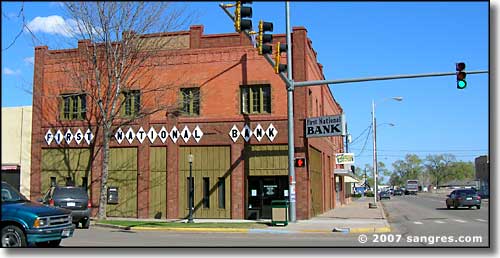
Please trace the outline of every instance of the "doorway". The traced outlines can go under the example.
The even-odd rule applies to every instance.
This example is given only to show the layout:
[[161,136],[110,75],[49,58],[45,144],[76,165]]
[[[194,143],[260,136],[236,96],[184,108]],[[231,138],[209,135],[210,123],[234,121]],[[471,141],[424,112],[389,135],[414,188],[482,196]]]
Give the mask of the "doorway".
[[287,176],[248,176],[248,202],[247,219],[270,219],[272,212],[271,202],[274,200],[284,200],[288,199],[288,183]]

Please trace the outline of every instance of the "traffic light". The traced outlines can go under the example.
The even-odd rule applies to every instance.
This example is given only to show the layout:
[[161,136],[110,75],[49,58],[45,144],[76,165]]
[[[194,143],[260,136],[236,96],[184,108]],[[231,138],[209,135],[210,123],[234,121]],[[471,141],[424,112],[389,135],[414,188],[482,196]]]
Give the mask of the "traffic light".
[[246,30],[250,30],[252,27],[252,21],[249,19],[242,19],[245,18],[251,18],[252,16],[252,7],[242,6],[244,4],[249,4],[253,2],[251,1],[237,1],[236,3],[235,16],[235,22],[234,26],[236,31],[239,32]]
[[273,32],[273,23],[269,22],[265,22],[261,20],[259,23],[258,43],[258,47],[259,55],[268,54],[272,54],[272,46],[268,45],[264,45],[268,43],[272,43],[273,38],[272,34],[265,34],[265,32],[269,31]]
[[286,52],[287,50],[287,44],[286,44],[278,42],[277,43],[275,54],[275,56],[274,63],[275,61],[274,67],[275,73],[278,74],[285,71],[287,69],[287,65],[285,64],[280,64],[281,54],[282,52]]
[[306,163],[306,159],[304,158],[295,158],[294,164],[295,162],[295,167],[301,168],[305,167]]
[[466,88],[467,82],[466,84],[465,77],[466,79],[466,74],[464,71],[464,70],[466,66],[464,62],[461,62],[456,64],[456,68],[457,74],[456,72],[457,82],[457,87],[458,89],[462,89]]

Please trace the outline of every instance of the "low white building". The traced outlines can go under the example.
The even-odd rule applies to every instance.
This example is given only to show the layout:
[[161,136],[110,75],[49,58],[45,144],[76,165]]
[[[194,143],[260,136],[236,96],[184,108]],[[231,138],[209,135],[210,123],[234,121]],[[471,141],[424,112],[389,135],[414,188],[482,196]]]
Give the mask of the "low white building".
[[1,175],[2,181],[5,181],[17,189],[28,198],[30,197],[30,183],[31,161],[32,107],[30,106],[24,106],[20,107],[2,107],[2,136],[1,140],[2,144],[2,170]]

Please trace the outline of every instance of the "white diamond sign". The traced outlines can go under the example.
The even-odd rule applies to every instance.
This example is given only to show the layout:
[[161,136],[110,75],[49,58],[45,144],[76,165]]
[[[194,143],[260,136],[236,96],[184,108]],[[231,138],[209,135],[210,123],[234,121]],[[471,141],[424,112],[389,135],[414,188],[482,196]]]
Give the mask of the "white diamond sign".
[[188,141],[191,136],[191,132],[189,130],[187,126],[185,126],[181,133],[181,136],[183,140],[187,143]]
[[162,142],[162,143],[166,143],[165,142],[167,139],[169,135],[168,131],[166,130],[164,126],[163,125],[161,129],[158,133],[158,136]]
[[201,139],[203,135],[203,133],[201,129],[200,129],[198,125],[197,125],[195,129],[193,131],[193,138],[197,141],[195,142],[199,142]]
[[80,144],[83,139],[83,134],[81,130],[79,129],[78,129],[74,136],[75,140],[77,144]]
[[91,128],[87,129],[86,134],[85,132],[84,138],[88,145],[90,145],[90,143],[93,139],[94,137],[90,129]]
[[67,144],[70,144],[73,138],[73,134],[72,134],[70,129],[68,129],[65,134],[65,137],[64,137]]
[[137,133],[137,138],[141,144],[142,142],[143,144],[143,142],[147,136],[146,137],[146,133],[145,131],[141,126]]
[[259,123],[254,130],[253,133],[253,134],[258,141],[260,142],[264,136],[265,132],[261,125]]
[[54,136],[51,130],[49,129],[46,134],[44,138],[48,145],[50,145],[54,138]]
[[271,123],[267,129],[266,132],[266,134],[270,141],[272,142],[276,136],[278,132],[275,127],[274,127],[272,123]]
[[[157,134],[154,128],[155,127],[151,127],[147,134],[147,136],[151,143],[154,143],[155,139],[157,138]],[[165,129],[164,126],[163,129]]]
[[250,127],[248,126],[250,125],[245,125],[241,132],[242,137],[244,138],[247,143],[250,139],[252,135],[252,131]]
[[61,143],[63,139],[63,135],[60,130],[57,130],[57,131],[54,137],[57,144],[60,144]]
[[115,134],[115,138],[118,143],[121,144],[124,138],[124,134],[121,128],[118,128],[118,129]]
[[131,144],[132,144],[133,141],[135,137],[135,134],[132,128],[130,126],[129,129],[126,134],[126,138],[130,145]]
[[180,132],[179,131],[176,127],[175,125],[171,130],[170,135],[171,140],[175,143],[176,143],[180,136],[179,135]]
[[234,141],[232,142],[236,142],[240,135],[240,131],[239,130],[236,126],[237,125],[233,125],[233,126],[230,131],[229,134],[231,138]]

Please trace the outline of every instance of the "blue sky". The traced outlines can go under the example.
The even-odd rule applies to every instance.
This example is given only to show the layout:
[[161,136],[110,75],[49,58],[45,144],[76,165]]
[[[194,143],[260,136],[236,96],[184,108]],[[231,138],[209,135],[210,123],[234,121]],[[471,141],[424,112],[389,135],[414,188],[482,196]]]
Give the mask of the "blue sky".
[[[304,26],[318,54],[318,60],[324,67],[326,79],[340,79],[375,76],[438,72],[453,72],[457,61],[466,61],[467,70],[487,70],[489,61],[488,36],[488,2],[291,2],[291,26]],[[378,102],[376,112],[378,124],[393,123],[394,127],[383,125],[378,127],[377,134],[379,161],[389,164],[409,153],[415,153],[424,158],[427,154],[450,153],[456,155],[459,160],[472,161],[476,156],[488,154],[488,74],[470,75],[466,76],[468,85],[465,90],[458,90],[453,76],[330,85],[334,96],[346,113],[349,131],[353,139],[359,138],[349,147],[356,155],[356,165],[372,164],[372,147],[371,136],[365,143],[366,135],[361,133],[371,124],[371,100]],[[12,47],[2,51],[2,107],[32,105],[32,96],[24,90],[32,88],[33,75],[32,60],[34,46],[39,44],[26,34],[22,34]],[[205,34],[234,32],[233,24],[218,6],[218,2],[190,2],[188,7],[200,16],[194,24],[203,24]],[[253,2],[253,24],[260,19],[274,22],[274,33],[285,33],[285,14],[283,2]],[[19,31],[21,22],[17,15],[20,3],[2,2],[2,50],[10,43]],[[30,2],[25,4],[26,21],[31,22],[37,17],[56,15],[66,18],[56,2]],[[52,49],[59,47],[49,40],[55,35],[46,27],[45,32],[39,31],[34,34]],[[396,96],[401,96],[405,99],[401,102],[383,100]]]

